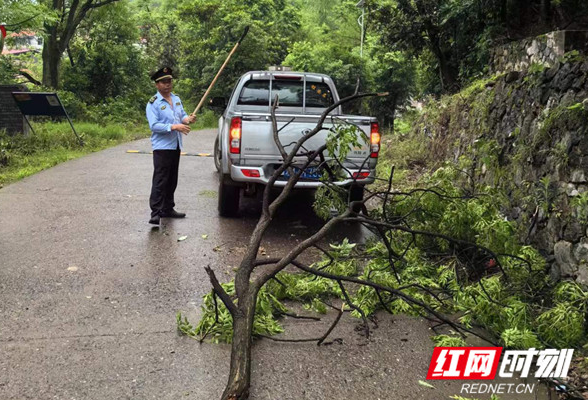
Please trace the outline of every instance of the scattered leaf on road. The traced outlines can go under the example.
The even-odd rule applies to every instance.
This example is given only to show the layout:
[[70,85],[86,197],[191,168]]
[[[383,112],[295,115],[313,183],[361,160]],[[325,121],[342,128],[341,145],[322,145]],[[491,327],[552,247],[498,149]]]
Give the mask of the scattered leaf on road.
[[68,271],[72,271],[73,272],[78,271],[78,267],[76,266],[71,266],[67,268]]
[[203,190],[199,192],[199,195],[204,197],[211,198],[217,198],[218,194],[216,191],[210,190]]
[[177,240],[178,242],[183,241],[187,239],[187,236],[179,236]]
[[208,238],[208,234],[205,234],[201,235],[202,239],[207,239]]
[[433,389],[436,388],[432,385],[422,380],[420,380],[418,381],[419,385],[426,387],[433,388]]

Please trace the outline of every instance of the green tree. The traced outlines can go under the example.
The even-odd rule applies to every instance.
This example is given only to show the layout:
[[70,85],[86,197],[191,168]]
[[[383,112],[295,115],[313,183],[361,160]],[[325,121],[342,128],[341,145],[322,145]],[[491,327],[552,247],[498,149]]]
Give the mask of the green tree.
[[177,74],[178,61],[181,57],[178,24],[179,16],[176,8],[184,3],[173,3],[169,1],[160,2],[149,0],[138,0],[136,3],[138,19],[140,28],[141,41],[145,54],[151,65],[150,69],[154,71],[160,67],[165,65],[174,68]]
[[352,52],[348,49],[342,46],[335,46],[331,43],[326,41],[319,43],[313,43],[305,41],[295,43],[292,47],[290,54],[286,57],[285,64],[296,70],[323,73],[329,75],[335,80],[340,95],[344,97],[353,93],[355,89],[357,79],[363,77],[364,84],[366,74],[358,52]]
[[378,2],[378,11],[374,13],[378,30],[382,32],[382,42],[393,49],[405,51],[414,56],[419,56],[424,48],[428,48],[435,57],[443,89],[447,90],[456,89],[458,70],[452,52],[451,29],[450,21],[445,19],[442,10],[449,0],[383,0]]
[[54,88],[58,88],[60,84],[60,68],[63,53],[66,51],[75,34],[78,27],[86,17],[89,12],[103,6],[116,2],[117,0],[39,0],[40,4],[50,10],[57,18],[46,20],[44,23],[45,38],[42,55],[43,63],[43,76],[42,81],[44,85]]
[[181,90],[194,98],[199,97],[210,83],[231,49],[244,31],[245,26],[250,26],[249,32],[223,73],[223,78],[219,80],[212,95],[227,95],[240,75],[249,70],[262,70],[271,65],[279,65],[286,56],[290,45],[296,38],[300,25],[297,9],[288,0],[254,0],[240,1],[232,0],[221,2],[210,0],[189,0],[178,7],[178,13],[182,28],[178,27],[181,59],[178,64],[179,70],[183,77]]
[[144,107],[145,91],[150,87],[144,57],[138,44],[140,39],[134,8],[128,2],[118,2],[99,9],[89,15],[79,26],[77,38],[71,42],[71,63],[63,66],[63,88],[78,94],[88,103],[94,103],[101,102],[105,99],[123,96],[129,98],[137,98]]
[[[0,23],[5,26],[7,33],[7,38],[6,42],[10,44],[10,34],[16,32],[27,29],[37,31],[42,27],[43,21],[52,19],[53,17],[46,8],[32,0],[4,0],[0,2]],[[19,75],[21,65],[24,64],[24,59],[31,58],[26,56],[0,56],[0,82],[5,83],[13,83],[17,75]],[[5,41],[0,34],[0,54],[4,48]]]
[[[359,78],[362,90],[367,90],[368,80],[368,71],[366,67],[366,61],[360,57],[361,30],[357,22],[360,11],[356,6],[356,1],[338,0],[332,2],[322,1],[314,3],[299,1],[297,5],[301,8],[302,22],[301,36],[291,47],[284,64],[300,71],[315,72],[327,74],[335,80],[340,97],[345,97],[353,94]],[[361,102],[345,106],[350,112],[360,112]]]
[[[35,29],[39,27],[42,22],[43,15],[46,10],[38,6],[33,0],[3,0],[0,4],[0,24],[4,25],[8,35],[12,32],[17,32],[23,29]],[[3,49],[4,43],[4,39],[0,34],[0,54]]]
[[404,104],[410,95],[414,93],[415,89],[415,67],[414,63],[405,53],[398,51],[388,51],[384,46],[378,45],[369,46],[369,91],[378,92],[390,92],[389,96],[369,100],[369,106],[370,114],[376,116],[381,125],[388,127],[390,131],[394,131],[394,121],[397,109]]
[[[418,61],[421,82],[427,82],[423,90],[436,93],[456,91],[465,83],[487,71],[490,51],[496,43],[542,34],[566,26],[576,29],[586,29],[588,22],[585,17],[588,10],[588,3],[579,0],[426,0],[375,0],[370,3],[371,17],[375,22],[375,31],[379,33],[381,42],[391,50],[403,51]],[[431,79],[431,69],[437,72],[437,79]]]

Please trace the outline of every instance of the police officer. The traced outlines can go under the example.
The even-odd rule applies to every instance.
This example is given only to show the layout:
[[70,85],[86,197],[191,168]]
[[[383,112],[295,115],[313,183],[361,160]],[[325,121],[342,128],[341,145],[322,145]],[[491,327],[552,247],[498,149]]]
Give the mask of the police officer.
[[146,114],[152,134],[151,139],[152,144],[154,169],[150,199],[151,215],[149,223],[157,225],[160,223],[160,218],[185,218],[185,213],[181,213],[174,210],[174,193],[177,186],[179,161],[182,147],[182,135],[187,135],[190,131],[189,124],[195,123],[196,117],[185,112],[180,98],[172,93],[173,81],[172,68],[164,67],[154,73],[151,78],[155,83],[158,93],[149,100],[146,107]]

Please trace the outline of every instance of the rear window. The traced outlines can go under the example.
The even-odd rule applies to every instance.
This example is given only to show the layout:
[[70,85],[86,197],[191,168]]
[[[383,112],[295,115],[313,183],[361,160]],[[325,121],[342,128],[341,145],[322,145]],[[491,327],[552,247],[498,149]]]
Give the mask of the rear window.
[[241,92],[238,101],[239,105],[269,105],[269,81],[265,80],[251,80],[246,83]]
[[[279,102],[281,106],[290,107],[302,107],[303,99],[304,81],[281,80],[277,79],[272,82],[272,100],[276,94],[279,96]],[[249,80],[244,86],[240,94],[238,101],[239,105],[269,105],[269,80]],[[324,83],[312,82],[306,82],[306,107],[325,108],[329,106],[333,103],[333,97],[328,85]]]
[[327,84],[323,83],[319,83],[307,82],[306,97],[306,107],[317,107],[324,108],[328,107],[333,104],[333,99],[332,94]]

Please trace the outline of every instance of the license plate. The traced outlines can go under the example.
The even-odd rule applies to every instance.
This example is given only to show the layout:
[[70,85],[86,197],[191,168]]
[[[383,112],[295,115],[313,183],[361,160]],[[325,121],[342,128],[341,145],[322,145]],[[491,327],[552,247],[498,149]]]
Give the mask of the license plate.
[[[309,167],[304,170],[301,175],[300,178],[305,179],[310,179],[319,180],[321,177],[321,173],[319,169],[315,167]],[[288,171],[289,170],[285,170],[281,175],[289,179],[290,175]],[[301,170],[300,169],[296,167],[292,167],[293,170],[295,174],[299,172]]]

